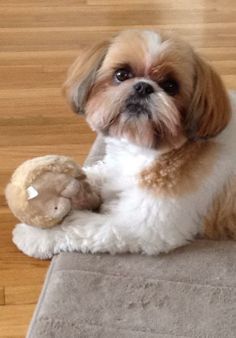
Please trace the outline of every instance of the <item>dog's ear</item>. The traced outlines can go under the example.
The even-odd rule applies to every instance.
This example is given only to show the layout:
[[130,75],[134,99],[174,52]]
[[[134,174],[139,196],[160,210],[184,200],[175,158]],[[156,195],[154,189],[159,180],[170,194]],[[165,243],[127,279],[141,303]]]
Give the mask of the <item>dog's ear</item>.
[[190,139],[197,139],[214,137],[223,130],[230,120],[231,112],[229,99],[225,88],[221,79],[214,69],[195,53],[194,57],[195,61],[195,81],[192,99],[186,117],[186,130],[187,134]]
[[68,99],[68,100],[71,105],[73,110],[77,113],[84,113],[84,107],[86,103],[88,96],[90,90],[94,83],[96,76],[96,74],[102,63],[104,59],[108,49],[109,45],[109,41],[104,41],[97,44],[91,48],[84,50],[81,54],[75,61],[69,69],[68,73],[67,78],[64,85],[63,90]]

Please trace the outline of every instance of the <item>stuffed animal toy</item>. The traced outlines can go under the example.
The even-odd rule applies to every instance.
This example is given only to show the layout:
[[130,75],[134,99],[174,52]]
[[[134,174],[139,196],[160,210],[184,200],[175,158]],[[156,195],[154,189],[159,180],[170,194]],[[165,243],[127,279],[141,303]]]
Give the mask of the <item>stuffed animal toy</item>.
[[48,228],[58,224],[63,220],[65,216],[69,214],[72,209],[97,209],[101,202],[100,197],[90,186],[86,179],[86,176],[78,164],[70,158],[64,156],[50,155],[48,156],[38,157],[27,161],[20,165],[13,174],[10,182],[6,188],[6,198],[9,206],[15,216],[22,222],[34,226]]

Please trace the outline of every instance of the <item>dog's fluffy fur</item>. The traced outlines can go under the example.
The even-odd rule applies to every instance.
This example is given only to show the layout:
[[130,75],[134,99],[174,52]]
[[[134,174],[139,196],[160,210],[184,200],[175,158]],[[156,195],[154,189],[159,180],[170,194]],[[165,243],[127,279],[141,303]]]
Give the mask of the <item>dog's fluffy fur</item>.
[[[135,30],[123,32],[112,40],[103,42],[81,55],[70,69],[65,86],[65,91],[74,110],[85,114],[88,122],[93,129],[104,134],[107,146],[105,159],[91,167],[84,168],[91,186],[102,194],[103,203],[99,213],[88,211],[73,211],[60,226],[47,230],[35,228],[25,224],[18,224],[15,229],[13,239],[17,246],[28,255],[40,258],[47,258],[61,251],[102,252],[142,252],[150,255],[169,251],[189,242],[197,235],[204,235],[210,238],[236,238],[236,205],[235,154],[236,134],[235,103],[229,99],[221,80],[217,73],[183,41],[156,32]],[[141,82],[151,86],[151,93],[140,97],[134,88]],[[119,69],[127,71],[125,81],[116,76]]]

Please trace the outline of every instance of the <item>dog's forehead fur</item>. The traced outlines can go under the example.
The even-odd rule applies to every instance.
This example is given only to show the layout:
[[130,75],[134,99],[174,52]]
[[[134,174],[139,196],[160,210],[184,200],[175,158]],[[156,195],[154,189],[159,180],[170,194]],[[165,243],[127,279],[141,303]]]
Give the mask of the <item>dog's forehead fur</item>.
[[154,32],[148,31],[144,31],[133,30],[129,31],[125,31],[118,35],[113,41],[110,48],[104,61],[104,66],[111,66],[113,63],[115,67],[116,65],[115,63],[119,62],[124,64],[133,60],[138,66],[142,65],[146,67],[146,69],[150,68],[153,62],[159,53],[162,44],[162,40],[160,35]]
[[98,74],[101,75],[113,70],[121,66],[127,65],[131,66],[134,71],[136,76],[149,76],[155,73],[163,72],[163,68],[167,72],[174,71],[181,80],[189,86],[189,79],[192,80],[194,71],[193,62],[193,52],[191,47],[183,41],[157,32],[145,30],[131,30],[120,33],[112,42],[108,50]]

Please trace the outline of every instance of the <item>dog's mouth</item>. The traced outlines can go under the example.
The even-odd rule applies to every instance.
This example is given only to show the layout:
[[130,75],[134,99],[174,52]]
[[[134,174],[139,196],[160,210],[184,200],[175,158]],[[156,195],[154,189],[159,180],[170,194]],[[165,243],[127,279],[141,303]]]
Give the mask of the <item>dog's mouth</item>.
[[133,117],[138,118],[143,115],[147,115],[150,120],[152,118],[152,114],[151,111],[148,106],[148,102],[145,100],[139,100],[135,97],[131,97],[126,100],[123,110],[122,108],[122,111],[130,117]]

